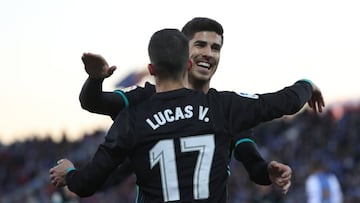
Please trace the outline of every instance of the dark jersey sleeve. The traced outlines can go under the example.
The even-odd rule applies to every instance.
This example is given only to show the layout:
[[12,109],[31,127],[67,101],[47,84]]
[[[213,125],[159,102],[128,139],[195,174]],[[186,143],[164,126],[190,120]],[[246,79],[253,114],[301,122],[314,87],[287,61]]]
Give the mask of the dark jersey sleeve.
[[240,95],[234,92],[220,92],[220,96],[223,100],[225,112],[229,113],[229,121],[228,125],[230,132],[241,132],[251,128],[263,122],[269,121],[287,115],[291,115],[296,113],[302,109],[302,108],[312,96],[312,85],[305,81],[298,81],[293,85],[273,93],[261,94],[250,96],[246,96]]
[[99,190],[102,191],[106,190],[114,186],[117,186],[131,175],[132,175],[134,171],[129,158],[126,158],[124,162],[117,167],[115,171],[113,171],[111,175],[108,177],[106,181]]
[[[156,92],[155,90],[155,86],[152,84],[148,82],[146,82],[144,87],[137,86],[136,88],[130,91],[124,92],[123,92],[126,98],[127,99],[123,99],[128,101],[128,105],[126,106],[133,106],[143,102],[145,100],[149,98]],[[119,90],[118,90],[114,92],[116,92],[121,94]]]
[[69,190],[81,197],[86,197],[90,196],[100,189],[107,179],[112,172],[116,169],[117,165],[121,162],[120,157],[115,156],[109,153],[109,149],[107,149],[104,145],[100,145],[93,158],[88,164],[83,167],[83,168],[71,171],[66,175],[66,180]]
[[268,169],[267,171],[268,162],[265,161],[257,149],[256,143],[253,138],[253,133],[250,129],[240,134],[236,139],[234,143],[234,157],[243,164],[245,168],[248,173],[251,180],[255,183],[261,185],[268,185],[273,184],[269,178]]
[[84,84],[81,90],[79,97],[80,103],[82,108],[90,112],[100,114],[111,116],[113,118],[115,118],[119,111],[125,107],[125,103],[120,95],[113,92],[103,92],[102,87],[103,79],[98,79],[88,78]]
[[119,164],[123,163],[126,158],[128,154],[128,150],[132,145],[132,136],[128,134],[130,129],[129,124],[129,113],[125,110],[120,113],[116,119],[105,137],[105,141],[99,146],[93,158],[90,162],[80,169],[74,170],[69,172],[66,176],[66,180],[69,190],[73,192],[81,197],[86,197],[91,195],[101,188],[108,179],[110,175],[114,173]]
[[112,92],[106,92],[102,91],[102,87],[103,79],[96,79],[88,78],[84,84],[81,90],[79,98],[82,108],[89,111],[89,112],[107,115],[111,117],[114,120],[119,112],[125,107],[137,104],[150,97],[155,91],[155,86],[147,82],[144,87],[138,87],[132,90],[126,92],[119,90]]

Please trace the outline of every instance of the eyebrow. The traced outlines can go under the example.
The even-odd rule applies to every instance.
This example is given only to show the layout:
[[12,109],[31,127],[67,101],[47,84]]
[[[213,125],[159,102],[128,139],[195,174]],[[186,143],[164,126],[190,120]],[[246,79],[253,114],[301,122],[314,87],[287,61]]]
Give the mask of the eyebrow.
[[[194,44],[197,43],[209,44],[209,42],[207,41],[201,40],[198,40],[194,41]],[[212,43],[211,46],[215,46],[213,45],[217,46],[222,47],[222,45],[218,43]]]

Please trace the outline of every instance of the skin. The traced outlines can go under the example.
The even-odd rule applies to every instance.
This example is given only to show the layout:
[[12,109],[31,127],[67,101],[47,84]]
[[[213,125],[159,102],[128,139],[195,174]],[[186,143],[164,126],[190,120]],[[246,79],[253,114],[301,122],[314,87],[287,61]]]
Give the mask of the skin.
[[217,33],[213,32],[205,31],[195,33],[194,37],[189,42],[190,47],[189,54],[193,65],[189,72],[188,71],[189,88],[193,89],[200,90],[206,93],[210,87],[210,82],[217,69],[220,59],[220,54],[222,43],[222,39]]
[[291,180],[292,172],[291,168],[287,165],[280,163],[276,161],[271,161],[268,165],[268,167],[269,177],[273,184],[277,186],[281,189],[282,194],[284,194],[285,195],[288,191],[291,185]]

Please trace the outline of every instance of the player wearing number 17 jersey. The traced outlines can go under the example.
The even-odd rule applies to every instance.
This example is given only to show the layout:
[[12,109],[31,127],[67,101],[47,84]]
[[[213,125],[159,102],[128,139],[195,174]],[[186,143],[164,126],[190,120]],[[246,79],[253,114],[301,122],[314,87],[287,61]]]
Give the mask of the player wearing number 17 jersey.
[[[229,153],[232,141],[236,142],[243,137],[239,133],[262,122],[282,116],[283,114],[269,109],[264,100],[271,99],[271,95],[263,95],[262,99],[242,97],[233,92],[218,92],[211,88],[207,94],[185,88],[183,83],[188,59],[188,42],[183,34],[177,30],[165,29],[155,33],[150,41],[149,52],[151,63],[149,67],[150,73],[155,75],[157,93],[153,95],[146,101],[138,105],[124,110],[117,116],[104,141],[99,147],[91,162],[81,169],[75,169],[67,162],[63,162],[50,170],[52,183],[59,186],[67,184],[70,190],[81,196],[86,196],[94,192],[103,184],[106,179],[126,157],[130,158],[137,179],[138,191],[138,202],[214,202],[225,203],[227,198],[227,169],[229,161]],[[284,104],[288,104],[287,99],[295,97],[299,99],[299,103],[295,104],[289,113],[297,112],[311,97],[312,85],[305,81],[299,81],[292,86],[277,93],[279,99],[284,100]],[[235,148],[234,152],[236,157],[239,151]]]

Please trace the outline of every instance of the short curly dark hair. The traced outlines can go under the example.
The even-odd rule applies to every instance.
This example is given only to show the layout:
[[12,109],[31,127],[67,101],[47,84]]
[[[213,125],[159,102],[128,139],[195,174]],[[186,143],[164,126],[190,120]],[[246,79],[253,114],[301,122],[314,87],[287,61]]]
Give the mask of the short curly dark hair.
[[212,31],[216,33],[221,36],[222,41],[222,45],[223,43],[224,38],[223,33],[224,33],[222,25],[216,21],[212,19],[204,17],[196,17],[186,23],[182,29],[182,31],[190,41],[193,37],[194,37],[195,33],[203,31]]

